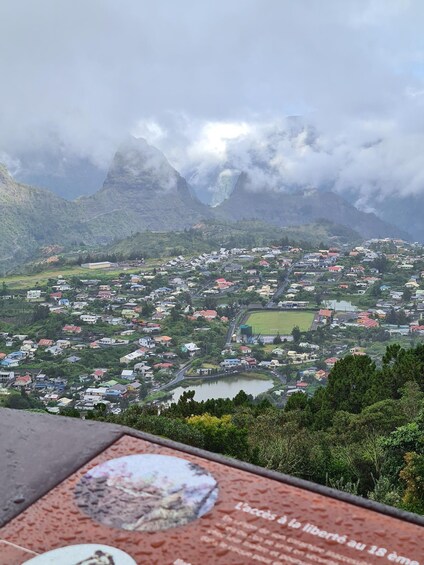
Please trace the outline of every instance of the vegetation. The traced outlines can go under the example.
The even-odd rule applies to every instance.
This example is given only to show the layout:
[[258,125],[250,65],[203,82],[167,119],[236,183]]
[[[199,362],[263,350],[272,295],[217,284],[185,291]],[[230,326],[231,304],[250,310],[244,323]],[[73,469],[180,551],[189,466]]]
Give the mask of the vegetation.
[[378,368],[368,356],[347,356],[336,364],[330,374],[327,388],[319,388],[311,399],[301,393],[291,395],[283,411],[264,400],[255,400],[241,391],[233,400],[225,399],[196,402],[193,391],[186,391],[176,403],[162,410],[159,416],[153,407],[132,406],[121,415],[107,415],[101,410],[95,411],[88,417],[122,424],[261,465],[265,467],[324,484],[414,512],[424,513],[424,344],[407,350],[397,345],[389,345]]

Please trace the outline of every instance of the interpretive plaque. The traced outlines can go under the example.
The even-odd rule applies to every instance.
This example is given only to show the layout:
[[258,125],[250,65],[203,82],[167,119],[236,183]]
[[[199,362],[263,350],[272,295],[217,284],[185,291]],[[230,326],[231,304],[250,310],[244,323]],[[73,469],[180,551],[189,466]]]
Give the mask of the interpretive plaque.
[[60,563],[67,565],[124,565],[134,562],[138,564],[201,565],[209,564],[324,565],[357,565],[399,563],[406,565],[424,565],[424,539],[422,527],[369,509],[228,465],[127,435],[120,439],[4,526],[0,536],[0,565],[38,565]]

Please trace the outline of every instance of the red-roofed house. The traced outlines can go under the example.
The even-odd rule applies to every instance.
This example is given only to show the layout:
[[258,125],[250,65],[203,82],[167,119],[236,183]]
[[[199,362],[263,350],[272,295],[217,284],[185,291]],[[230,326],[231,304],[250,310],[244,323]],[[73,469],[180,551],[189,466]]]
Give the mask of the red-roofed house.
[[298,388],[303,389],[308,387],[308,383],[307,383],[303,381],[297,381],[296,384],[296,388]]
[[16,387],[28,386],[32,381],[32,379],[30,375],[26,375],[22,376],[19,376],[16,378],[14,383],[13,386]]
[[54,343],[53,340],[49,339],[40,339],[38,343],[38,346],[41,347],[51,347],[53,344]]
[[164,362],[165,363],[158,363],[153,365],[153,368],[156,369],[168,370],[172,369],[173,365],[172,363],[168,363]]
[[156,336],[153,338],[156,343],[162,345],[169,346],[172,340],[172,338],[168,336]]
[[246,357],[245,360],[249,366],[256,366],[257,364],[257,360],[255,358],[251,357]]
[[215,310],[201,310],[193,313],[193,318],[203,317],[204,318],[208,320],[211,320],[216,318],[218,314]]
[[334,357],[332,357],[325,360],[325,364],[329,367],[333,367],[338,360],[338,358]]
[[379,325],[378,321],[367,317],[363,317],[358,319],[358,324],[366,328],[372,328],[379,327]]
[[218,278],[220,279],[216,279],[216,287],[220,290],[224,290],[234,285],[234,283],[230,281],[228,281],[224,278]]
[[81,333],[82,329],[80,326],[69,325],[65,325],[63,328],[63,331],[67,333],[77,334]]
[[319,312],[319,316],[322,318],[327,318],[331,319],[332,315],[333,315],[333,311],[329,309],[320,309]]

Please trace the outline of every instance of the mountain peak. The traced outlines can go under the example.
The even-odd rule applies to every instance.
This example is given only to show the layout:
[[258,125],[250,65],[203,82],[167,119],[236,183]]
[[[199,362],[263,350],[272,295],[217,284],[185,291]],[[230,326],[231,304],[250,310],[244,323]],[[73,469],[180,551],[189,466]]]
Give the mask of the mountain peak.
[[0,184],[4,185],[9,183],[13,181],[13,179],[10,173],[7,168],[4,164],[0,163]]
[[161,190],[169,191],[177,186],[177,182],[180,177],[176,170],[171,166],[161,151],[147,143],[146,139],[140,138],[128,137],[121,145],[115,154],[104,184],[104,188],[128,189]]

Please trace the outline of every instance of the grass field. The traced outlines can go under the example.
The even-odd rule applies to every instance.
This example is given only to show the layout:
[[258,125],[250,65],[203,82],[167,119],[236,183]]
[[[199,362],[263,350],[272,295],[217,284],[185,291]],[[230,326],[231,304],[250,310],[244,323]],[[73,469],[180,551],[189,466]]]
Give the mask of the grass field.
[[78,266],[73,266],[51,267],[39,273],[31,274],[19,274],[0,277],[0,285],[4,281],[11,290],[28,289],[34,287],[41,287],[46,285],[49,278],[57,278],[59,274],[64,277],[79,276],[82,278],[94,278],[104,276],[112,277],[117,275],[122,272],[131,273],[143,271],[148,271],[159,265],[162,260],[154,259],[147,260],[143,267],[137,267],[125,269],[120,268],[112,269],[89,269]]
[[298,326],[301,331],[306,331],[310,329],[314,316],[313,312],[298,311],[294,312],[290,311],[265,311],[261,312],[252,312],[245,323],[252,326],[253,334],[270,335],[287,335],[291,333],[293,327]]

